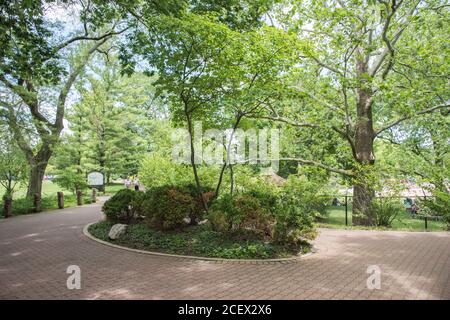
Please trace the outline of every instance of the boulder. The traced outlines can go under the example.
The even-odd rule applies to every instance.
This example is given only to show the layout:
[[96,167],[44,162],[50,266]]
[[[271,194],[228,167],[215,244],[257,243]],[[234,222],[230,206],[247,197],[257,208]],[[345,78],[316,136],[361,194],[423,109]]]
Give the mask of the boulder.
[[183,218],[183,222],[187,224],[190,224],[191,222],[191,218],[187,217],[185,218]]
[[108,235],[110,239],[114,240],[117,239],[125,233],[128,226],[125,224],[116,224],[111,227],[111,228]]

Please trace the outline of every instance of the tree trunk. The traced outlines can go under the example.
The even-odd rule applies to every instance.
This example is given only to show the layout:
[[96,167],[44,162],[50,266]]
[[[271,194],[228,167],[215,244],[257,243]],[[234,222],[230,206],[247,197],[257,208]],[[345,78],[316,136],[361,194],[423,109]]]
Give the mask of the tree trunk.
[[365,167],[374,165],[375,161],[373,150],[373,146],[375,135],[373,127],[372,114],[372,102],[373,94],[370,88],[370,84],[364,77],[367,73],[367,62],[363,59],[362,54],[358,52],[359,59],[357,59],[357,72],[360,77],[362,82],[357,90],[358,99],[357,104],[357,121],[355,127],[355,133],[354,138],[356,162],[363,167],[357,169],[358,173],[354,181],[353,192],[353,212],[352,217],[354,225],[373,225],[373,220],[372,203],[375,193],[366,176]]
[[7,218],[11,216],[12,216],[12,197],[8,195],[4,197],[4,217]]
[[353,193],[353,225],[373,225],[373,220],[372,203],[375,193],[366,176],[367,167],[373,166],[375,161],[373,153],[373,143],[374,139],[371,116],[371,114],[360,118],[356,127],[355,140],[356,162],[363,167],[357,169],[358,173],[354,180]]
[[192,124],[192,120],[190,114],[187,112],[185,112],[186,118],[187,118],[188,130],[190,137],[190,159],[193,170],[194,177],[196,185],[204,210],[207,211],[208,207],[206,202],[203,196],[203,192],[199,178],[197,168],[195,162],[195,153],[194,138],[193,133],[194,135]]
[[[233,138],[241,120],[244,115],[242,113],[238,113],[236,117],[236,121],[234,125],[228,142],[226,146],[226,160],[223,165],[219,176],[219,180],[215,191],[215,197],[219,197],[219,191],[222,183],[224,172],[228,164],[229,165],[230,163],[230,169],[232,170],[230,162],[230,154],[231,150],[230,150]],[[233,186],[233,182],[231,182],[231,189]],[[230,176],[234,175],[230,172]],[[231,191],[231,195],[233,193],[232,189]]]
[[37,194],[41,195],[42,191],[42,185],[45,172],[48,162],[48,158],[47,161],[35,161],[39,164],[30,164],[30,171],[28,187],[27,193],[27,197],[32,198],[36,194]]

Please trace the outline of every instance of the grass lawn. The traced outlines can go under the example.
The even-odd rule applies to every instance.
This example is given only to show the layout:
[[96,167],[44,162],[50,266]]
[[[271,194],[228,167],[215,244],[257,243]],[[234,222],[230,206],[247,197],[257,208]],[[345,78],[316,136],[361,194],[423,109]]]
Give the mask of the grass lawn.
[[[68,191],[47,180],[48,181],[43,181],[41,206],[43,211],[48,210],[57,209],[57,192],[61,190],[64,194],[64,206],[67,207],[76,206],[76,196],[70,191]],[[29,214],[33,212],[33,204],[31,200],[25,198],[27,190],[25,186],[21,186],[14,192],[13,203],[13,215]],[[106,191],[105,194],[110,195],[114,194],[125,187],[121,184],[113,184],[105,187]],[[92,191],[86,190],[83,197],[83,204],[91,203],[90,195]],[[0,205],[0,219],[4,218],[3,205]],[[0,190],[0,195],[4,194],[4,189],[1,185]]]
[[226,235],[212,230],[208,225],[194,226],[189,226],[177,231],[170,231],[162,232],[153,229],[144,224],[134,224],[129,226],[125,234],[116,240],[109,240],[108,233],[114,222],[101,221],[89,227],[89,231],[93,236],[105,241],[132,248],[165,253],[206,257],[241,259],[258,259],[281,258],[289,257],[301,253],[305,253],[310,251],[309,244],[305,244],[294,247],[288,247],[265,241],[254,236],[245,234]]
[[[71,192],[61,188],[57,185],[48,180],[45,181],[43,181],[42,190],[42,197],[47,196],[53,195],[60,191],[64,192],[64,194],[68,194]],[[18,199],[23,198],[26,196],[27,190],[26,184],[16,187],[14,194],[14,199]],[[4,195],[4,187],[0,185],[0,195]]]
[[[72,194],[72,192],[64,189],[60,187],[56,184],[48,180],[44,180],[42,187],[42,197],[55,195],[58,191],[62,191],[66,195]],[[106,186],[105,194],[111,195],[116,193],[120,190],[124,188],[124,184],[112,184]],[[15,189],[14,198],[17,199],[24,198],[26,195],[27,189],[25,184]],[[4,187],[0,185],[0,195],[4,195]],[[85,192],[86,194],[91,191],[87,190]]]
[[[351,226],[352,222],[352,209],[349,205],[348,212],[348,227],[345,226],[345,207],[341,206],[337,207],[333,206],[328,208],[329,216],[318,223],[318,226],[322,227],[331,228],[365,229],[374,229],[374,227]],[[391,228],[375,228],[382,230],[392,230],[415,231],[425,231],[425,224],[424,220],[420,219],[415,219],[411,218],[409,214],[405,211],[400,213],[397,217],[393,222]],[[428,220],[428,231],[442,231],[446,229],[446,224],[442,221],[434,221]]]

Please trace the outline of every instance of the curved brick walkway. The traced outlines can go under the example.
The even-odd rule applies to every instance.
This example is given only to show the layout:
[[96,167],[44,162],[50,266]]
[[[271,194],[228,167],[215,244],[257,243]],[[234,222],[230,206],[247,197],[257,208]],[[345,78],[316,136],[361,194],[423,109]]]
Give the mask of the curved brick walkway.
[[[316,245],[320,252],[299,261],[280,263],[219,263],[139,254],[109,247],[93,242],[82,234],[83,225],[100,219],[100,208],[98,204],[87,206],[13,218],[0,221],[0,299],[97,299],[106,298],[161,299],[165,298],[206,299],[341,299],[375,299],[379,298],[416,299],[450,299],[450,233],[420,233],[330,230],[322,229]],[[66,283],[68,265],[78,265],[81,269],[81,290],[67,290]],[[378,265],[381,269],[381,290],[368,290],[366,286],[368,265]]]

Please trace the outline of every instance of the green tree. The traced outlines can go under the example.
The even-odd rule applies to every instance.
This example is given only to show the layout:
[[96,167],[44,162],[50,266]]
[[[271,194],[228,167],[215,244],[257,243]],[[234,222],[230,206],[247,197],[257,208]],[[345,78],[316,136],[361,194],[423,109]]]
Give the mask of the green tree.
[[158,131],[155,122],[146,118],[154,107],[160,109],[159,102],[155,103],[154,90],[151,79],[141,73],[136,73],[130,76],[121,75],[119,66],[114,56],[110,56],[109,60],[101,59],[95,59],[86,70],[86,75],[79,80],[77,87],[80,97],[80,101],[68,109],[68,132],[63,135],[62,142],[58,148],[54,163],[61,175],[70,170],[73,177],[76,173],[84,177],[89,171],[98,170],[105,174],[107,184],[112,177],[133,175],[137,173],[141,159],[146,152],[157,147],[149,137]]
[[28,170],[26,160],[22,152],[11,137],[8,130],[4,125],[0,125],[1,132],[0,137],[0,185],[4,187],[4,192],[3,198],[12,198],[16,188],[26,181]]
[[341,139],[347,144],[343,152],[350,157],[334,166],[334,162],[327,162],[330,157],[326,156],[320,161],[297,158],[301,163],[313,165],[348,176],[354,183],[354,224],[373,224],[371,205],[375,190],[368,182],[375,163],[374,140],[387,131],[394,130],[399,124],[449,107],[448,82],[448,53],[445,33],[443,29],[448,19],[448,11],[443,1],[356,1],[322,0],[312,2],[302,1],[288,1],[280,8],[277,18],[281,27],[296,33],[300,39],[311,41],[299,58],[297,67],[292,72],[292,85],[301,95],[295,102],[268,114],[268,118],[305,129],[333,131],[333,137]]
[[[66,101],[73,85],[92,55],[115,34],[120,33],[127,29],[116,29],[116,23],[106,32],[100,33],[99,28],[106,28],[105,23],[116,19],[116,14],[99,14],[95,5],[83,4],[80,16],[81,28],[65,39],[61,41],[58,32],[64,26],[51,21],[48,14],[57,6],[56,1],[3,1],[0,5],[0,32],[1,36],[0,63],[0,82],[2,86],[1,113],[8,118],[8,123],[20,148],[24,153],[30,168],[28,188],[28,197],[36,193],[41,194],[44,173],[62,132]],[[74,44],[82,41],[86,42],[73,56],[71,60],[65,59],[72,50]],[[33,139],[29,138],[31,133],[23,131],[24,127],[32,130]],[[72,3],[68,2],[63,4],[70,7]],[[23,116],[24,111],[28,117]]]

